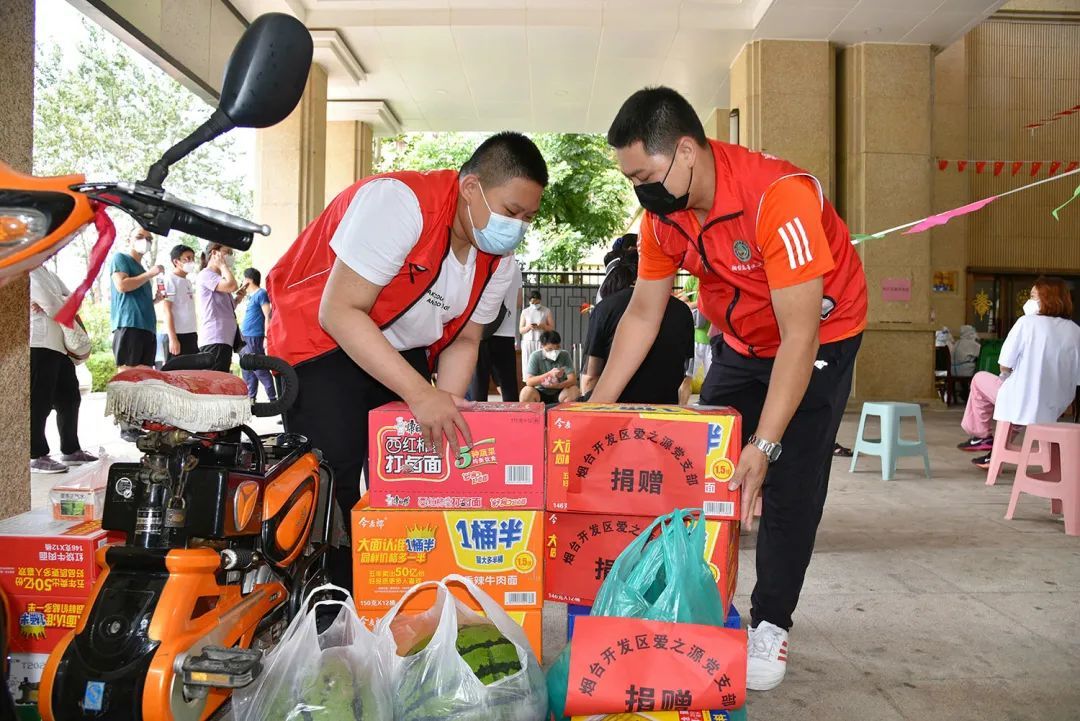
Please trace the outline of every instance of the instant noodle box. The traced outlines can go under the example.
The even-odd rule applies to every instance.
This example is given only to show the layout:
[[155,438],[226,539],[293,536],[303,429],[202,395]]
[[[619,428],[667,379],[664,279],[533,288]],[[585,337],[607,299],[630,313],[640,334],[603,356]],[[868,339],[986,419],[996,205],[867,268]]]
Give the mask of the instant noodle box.
[[[609,573],[616,558],[654,519],[650,517],[550,512],[545,515],[545,597],[549,600],[565,603],[591,605],[602,583]],[[738,574],[739,523],[735,521],[722,521],[707,519],[705,557],[718,585],[724,608],[729,607],[732,601]]]
[[[502,511],[419,511],[400,509],[375,509],[368,507],[366,495],[352,512],[352,542],[355,602],[361,615],[381,616],[413,586],[424,581],[440,580],[450,573],[468,577],[509,612],[542,609],[542,581],[543,525],[542,512],[524,510]],[[428,607],[421,595],[410,599],[404,608],[406,612]],[[470,608],[481,609],[469,598]]]
[[724,408],[575,403],[559,405],[548,414],[547,503],[548,510],[612,514],[626,513],[655,517],[677,508],[703,508],[708,518],[739,520],[739,494],[728,490],[741,446],[741,418],[734,409]]
[[38,705],[40,681],[48,656],[47,654],[10,653],[8,657],[9,665],[9,674],[7,680],[8,688],[15,705],[16,714],[15,718],[19,721],[39,721]]
[[368,474],[371,503],[374,508],[451,509],[543,509],[543,490],[545,420],[543,404],[496,403],[476,403],[461,411],[472,434],[473,447],[452,449],[446,444],[438,452],[423,443],[420,427],[404,403],[396,402],[381,407],[369,413],[369,461]]
[[573,716],[571,721],[746,721],[747,717],[745,707],[732,711],[684,711],[622,712],[598,715]]
[[0,586],[11,597],[31,595],[41,599],[87,597],[99,572],[95,559],[95,551],[111,541],[108,532],[102,529],[99,521],[75,522],[54,520],[49,510],[43,509],[22,514],[0,521],[0,545],[5,550],[0,557]]
[[89,599],[89,595],[70,597],[42,596],[34,594],[8,596],[10,612],[8,637],[12,653],[47,654],[54,649],[64,635],[76,626]]

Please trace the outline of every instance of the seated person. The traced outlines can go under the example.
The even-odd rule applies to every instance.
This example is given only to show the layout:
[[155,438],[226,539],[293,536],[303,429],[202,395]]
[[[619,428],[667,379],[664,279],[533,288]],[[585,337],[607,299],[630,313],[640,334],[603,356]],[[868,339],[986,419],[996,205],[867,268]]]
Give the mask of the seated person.
[[971,438],[958,446],[961,450],[987,453],[972,460],[979,468],[988,468],[993,444],[994,421],[1007,421],[1016,426],[1056,422],[1073,400],[1080,381],[1080,327],[1072,320],[1073,306],[1069,291],[1062,279],[1039,277],[1030,291],[1030,298],[1024,306],[1024,315],[1016,321],[1002,346],[999,360],[1001,376],[979,371],[974,375],[962,425]]
[[525,385],[520,394],[520,402],[542,402],[548,404],[560,402],[571,402],[577,400],[580,396],[577,377],[569,353],[561,348],[561,336],[557,331],[551,330],[542,333],[540,337],[541,348],[530,355],[525,372]]
[[962,325],[960,331],[960,338],[954,344],[951,352],[952,366],[952,376],[968,378],[974,375],[981,348],[974,326]]
[[[619,402],[630,403],[674,404],[688,401],[689,393],[680,394],[680,389],[685,383],[688,362],[694,355],[694,326],[693,315],[687,304],[674,296],[670,296],[657,336],[643,362],[619,397]],[[619,322],[630,304],[637,273],[636,256],[632,259],[626,258],[613,267],[601,287],[602,300],[594,309],[591,316],[586,344],[587,356],[582,382],[585,392],[591,391],[601,374],[609,356]]]

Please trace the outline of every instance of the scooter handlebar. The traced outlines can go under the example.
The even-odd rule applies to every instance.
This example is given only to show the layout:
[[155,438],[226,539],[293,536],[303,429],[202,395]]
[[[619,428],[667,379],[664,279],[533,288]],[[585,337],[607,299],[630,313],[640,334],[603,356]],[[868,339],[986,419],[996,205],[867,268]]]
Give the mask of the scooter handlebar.
[[294,369],[285,361],[272,356],[260,355],[241,355],[240,360],[240,367],[244,370],[268,370],[277,374],[280,379],[280,394],[277,401],[253,404],[252,412],[254,416],[263,417],[279,415],[292,406],[298,394],[298,379]]

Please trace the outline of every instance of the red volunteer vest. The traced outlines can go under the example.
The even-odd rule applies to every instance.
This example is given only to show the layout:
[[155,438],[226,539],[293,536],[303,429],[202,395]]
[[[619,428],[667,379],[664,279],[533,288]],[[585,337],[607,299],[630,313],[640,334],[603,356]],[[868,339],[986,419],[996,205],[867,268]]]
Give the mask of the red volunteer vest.
[[[336,349],[339,344],[319,325],[319,308],[326,283],[336,257],[330,246],[330,241],[357,191],[367,183],[380,178],[392,178],[404,183],[417,195],[423,221],[420,237],[396,276],[383,288],[369,314],[380,328],[387,328],[419,301],[434,284],[451,249],[450,234],[459,192],[457,171],[444,170],[428,172],[403,171],[372,176],[359,181],[340,193],[318,217],[305,229],[268,273],[267,290],[275,308],[267,333],[267,352],[295,365],[314,359]],[[428,349],[429,362],[434,370],[439,353],[454,341],[472,315],[500,260],[499,256],[478,252],[473,283],[465,312],[445,326],[443,336]]]
[[[644,221],[650,223],[663,252],[700,279],[699,303],[703,313],[725,337],[725,343],[744,356],[774,357],[781,339],[773,310],[762,254],[757,244],[757,219],[763,195],[777,180],[794,175],[813,176],[791,163],[732,144],[710,141],[716,165],[717,185],[713,212],[706,218],[699,233],[691,211],[681,211],[664,217],[647,212]],[[820,339],[823,344],[854,336],[866,326],[866,284],[862,264],[851,243],[849,229],[822,193],[822,222],[835,265],[823,278],[824,288]]]

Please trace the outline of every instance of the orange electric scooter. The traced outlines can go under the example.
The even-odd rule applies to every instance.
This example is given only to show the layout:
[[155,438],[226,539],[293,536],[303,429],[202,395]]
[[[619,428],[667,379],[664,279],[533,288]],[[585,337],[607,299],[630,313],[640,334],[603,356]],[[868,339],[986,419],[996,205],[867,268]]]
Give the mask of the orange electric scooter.
[[[111,466],[102,527],[127,533],[126,543],[99,550],[100,574],[79,624],[50,655],[39,689],[39,707],[45,721],[94,720],[199,721],[221,710],[232,689],[250,682],[260,671],[260,650],[273,644],[308,590],[323,582],[333,479],[305,438],[290,434],[260,437],[244,424],[248,415],[277,415],[296,397],[295,374],[285,362],[263,356],[244,356],[241,366],[274,370],[283,383],[281,401],[250,407],[238,377],[194,369],[206,360],[191,355],[163,372],[134,368],[115,377],[109,389],[113,415],[140,431],[141,462]],[[242,35],[226,67],[219,107],[205,123],[165,153],[139,182],[85,183],[83,177],[37,178],[21,174],[0,163],[0,285],[32,269],[62,248],[79,231],[93,221],[99,232],[86,279],[56,319],[70,325],[84,292],[99,271],[115,233],[104,206],[120,208],[145,229],[163,236],[175,230],[246,251],[256,233],[270,234],[266,226],[176,198],[162,188],[171,165],[233,127],[267,127],[284,119],[296,106],[306,82],[312,55],[312,39],[303,24],[290,16],[272,13],[257,18]]]

